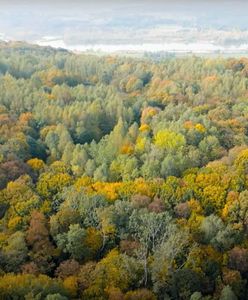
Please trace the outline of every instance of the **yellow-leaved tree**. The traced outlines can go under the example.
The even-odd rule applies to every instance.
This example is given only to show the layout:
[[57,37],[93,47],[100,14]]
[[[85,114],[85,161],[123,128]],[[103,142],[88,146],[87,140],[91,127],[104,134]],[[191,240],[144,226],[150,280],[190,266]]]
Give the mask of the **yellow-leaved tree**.
[[154,143],[157,147],[170,151],[174,151],[179,149],[183,147],[186,143],[186,141],[183,135],[167,129],[163,129],[165,130],[160,130],[155,134],[154,139]]

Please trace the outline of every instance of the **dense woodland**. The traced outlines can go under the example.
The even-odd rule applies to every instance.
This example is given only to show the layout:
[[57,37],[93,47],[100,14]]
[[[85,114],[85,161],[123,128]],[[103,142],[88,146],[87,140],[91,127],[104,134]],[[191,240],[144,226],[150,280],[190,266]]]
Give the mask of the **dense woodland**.
[[248,59],[211,59],[198,57],[155,59],[149,58],[137,59],[111,56],[103,57],[73,54],[67,51],[16,44],[0,44],[0,299],[53,300],[79,299],[94,300],[153,300],[157,299],[208,300],[217,299],[224,300],[247,299],[248,289]]

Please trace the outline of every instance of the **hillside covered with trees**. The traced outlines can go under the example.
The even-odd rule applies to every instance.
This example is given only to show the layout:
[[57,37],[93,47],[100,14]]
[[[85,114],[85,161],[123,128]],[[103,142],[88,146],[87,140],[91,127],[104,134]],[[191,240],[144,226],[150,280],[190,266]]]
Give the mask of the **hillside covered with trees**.
[[101,57],[75,54],[62,50],[32,46],[20,43],[1,43],[0,48],[0,299],[53,300],[80,299],[93,300],[175,300],[224,300],[247,299],[248,289],[248,59],[211,59],[198,57],[157,59],[137,59],[111,56]]

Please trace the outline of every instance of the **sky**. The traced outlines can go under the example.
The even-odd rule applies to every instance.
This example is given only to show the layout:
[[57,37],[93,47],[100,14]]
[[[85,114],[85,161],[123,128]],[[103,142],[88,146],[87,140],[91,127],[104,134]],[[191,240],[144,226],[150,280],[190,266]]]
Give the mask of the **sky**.
[[176,0],[172,1],[166,0],[117,0],[113,1],[107,0],[72,0],[68,1],[50,0],[37,1],[19,0],[0,0],[0,38],[8,40],[22,40],[28,42],[67,48],[73,50],[100,49],[106,51],[126,50],[145,51],[193,51],[220,51],[243,51],[248,50],[248,24],[247,19],[248,1],[244,0],[210,0],[206,1],[200,0]]

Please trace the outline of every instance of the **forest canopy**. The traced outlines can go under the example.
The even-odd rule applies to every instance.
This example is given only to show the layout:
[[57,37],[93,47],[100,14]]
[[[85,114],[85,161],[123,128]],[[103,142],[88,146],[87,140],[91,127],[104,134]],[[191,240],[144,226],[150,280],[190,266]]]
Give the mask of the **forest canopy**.
[[188,57],[182,58],[169,57],[162,59],[86,55],[17,43],[1,43],[0,48],[0,299],[30,299],[63,300],[68,299],[131,300],[180,299],[185,300],[246,299],[248,291],[248,59]]

